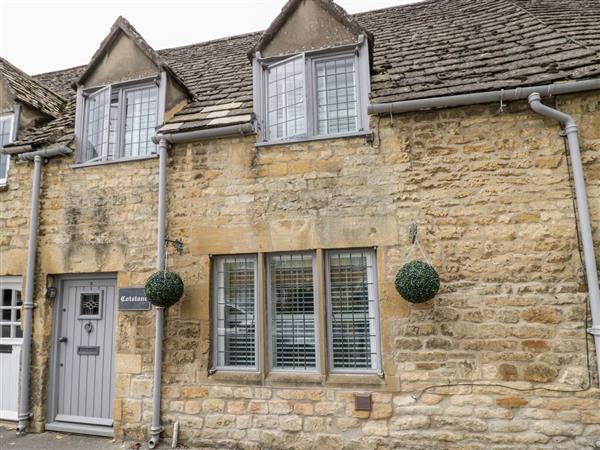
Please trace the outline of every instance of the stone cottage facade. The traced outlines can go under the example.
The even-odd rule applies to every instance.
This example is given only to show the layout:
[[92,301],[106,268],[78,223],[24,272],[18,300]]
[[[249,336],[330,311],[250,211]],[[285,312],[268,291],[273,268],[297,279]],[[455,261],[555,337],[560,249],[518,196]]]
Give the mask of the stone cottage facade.
[[[514,0],[437,0],[351,15],[329,0],[290,0],[267,31],[155,52],[126,20],[119,17],[87,66],[30,77],[7,63],[2,64],[2,114],[17,118],[2,150],[10,159],[1,196],[0,277],[4,316],[1,324],[7,355],[24,355],[26,310],[31,313],[30,357],[10,373],[2,373],[28,401],[11,416],[33,433],[48,429],[98,434],[139,440],[170,437],[177,421],[180,440],[191,447],[234,448],[413,448],[417,449],[592,448],[600,438],[600,396],[592,320],[595,308],[585,269],[584,231],[574,186],[576,163],[568,151],[560,122],[534,112],[525,94],[539,92],[542,103],[571,116],[577,126],[594,243],[600,247],[600,54],[599,3],[592,1]],[[394,285],[396,273],[407,262],[425,256],[440,274],[441,290],[429,303],[411,304],[399,296]],[[179,273],[185,284],[184,299],[168,309],[127,309],[162,260],[167,270]],[[156,332],[164,332],[160,384],[155,383]],[[409,238],[409,225],[418,224],[418,247]],[[31,226],[33,205],[38,204],[38,225]],[[162,211],[166,214],[164,241],[159,225]]]

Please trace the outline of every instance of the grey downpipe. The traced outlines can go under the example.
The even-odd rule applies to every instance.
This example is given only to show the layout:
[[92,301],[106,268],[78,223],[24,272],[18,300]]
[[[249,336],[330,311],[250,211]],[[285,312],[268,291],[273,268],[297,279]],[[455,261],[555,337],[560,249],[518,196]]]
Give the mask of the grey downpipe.
[[247,123],[243,124],[215,128],[198,130],[186,132],[182,132],[173,134],[158,134],[151,139],[158,144],[160,139],[164,139],[171,144],[185,143],[203,140],[239,135],[243,136],[249,134],[255,133],[255,129],[252,123]]
[[497,102],[524,99],[533,93],[538,93],[543,97],[581,92],[600,89],[600,79],[552,84],[534,87],[527,87],[486,92],[438,97],[377,104],[370,104],[368,108],[368,114],[391,114],[439,108],[462,106],[477,104],[493,103]]
[[38,155],[34,157],[30,221],[29,225],[28,258],[26,277],[23,326],[23,337],[21,351],[20,394],[18,417],[17,434],[22,434],[26,432],[31,414],[29,410],[29,384],[33,310],[35,306],[33,301],[34,293],[37,243],[41,177],[42,161],[42,157]]
[[[160,395],[161,387],[164,314],[164,307],[156,307],[154,370],[152,407],[152,422],[150,430],[150,438],[148,444],[151,449],[155,448],[160,439],[160,434],[164,429],[161,424],[160,416],[161,406],[161,399]],[[158,144],[159,162],[158,222],[157,227],[157,270],[162,271],[166,269],[165,264],[166,213],[167,149],[167,140],[161,137]]]
[[592,319],[592,327],[587,331],[594,336],[596,352],[598,373],[600,373],[600,291],[598,283],[598,276],[589,210],[583,168],[581,160],[579,140],[576,122],[571,116],[542,104],[540,94],[536,92],[529,95],[528,99],[531,109],[541,115],[559,121],[562,125],[567,138],[567,142],[570,155],[575,190],[580,232],[583,247],[584,259]]
[[[167,145],[209,139],[254,133],[254,126],[251,123],[172,134],[158,134],[151,139],[158,145],[159,163],[159,188],[157,246],[157,271],[165,270],[166,209],[167,153]],[[164,429],[160,420],[161,399],[160,394],[161,383],[164,316],[164,308],[156,306],[154,371],[152,413],[152,422],[150,430],[150,438],[148,444],[150,448],[155,448],[160,439],[160,434]]]

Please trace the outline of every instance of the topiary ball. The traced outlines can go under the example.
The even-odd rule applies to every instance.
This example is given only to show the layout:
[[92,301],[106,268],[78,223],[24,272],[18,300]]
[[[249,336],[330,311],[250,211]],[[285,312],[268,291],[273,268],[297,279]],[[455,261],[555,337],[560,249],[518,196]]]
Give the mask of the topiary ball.
[[149,277],[145,284],[144,288],[146,297],[154,306],[167,308],[171,306],[181,299],[184,289],[184,285],[182,279],[177,273],[166,271],[158,271]]
[[398,272],[395,279],[395,287],[399,294],[406,300],[412,303],[423,303],[433,298],[438,292],[440,285],[439,275],[432,266],[422,261],[414,260],[404,265]]

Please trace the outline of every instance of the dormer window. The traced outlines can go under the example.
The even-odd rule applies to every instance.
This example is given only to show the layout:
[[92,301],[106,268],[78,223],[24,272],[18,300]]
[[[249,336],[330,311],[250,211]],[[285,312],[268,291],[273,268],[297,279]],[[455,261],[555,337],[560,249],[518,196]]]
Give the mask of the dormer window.
[[366,109],[368,101],[369,79],[368,55],[367,46],[359,44],[350,48],[334,49],[328,51],[306,52],[285,58],[261,60],[259,54],[255,64],[255,103],[262,142],[274,143],[295,140],[307,140],[360,134],[368,132],[367,114]]
[[78,114],[80,118],[78,163],[90,163],[148,156],[156,152],[156,147],[151,139],[155,132],[155,128],[158,124],[159,112],[159,88],[153,79],[140,82],[115,84],[83,91],[78,107]]
[[[14,113],[0,115],[0,148],[9,143],[13,140],[14,134],[13,125],[14,127]],[[0,186],[6,185],[8,178],[8,172],[10,161],[10,156],[2,154],[0,157]]]

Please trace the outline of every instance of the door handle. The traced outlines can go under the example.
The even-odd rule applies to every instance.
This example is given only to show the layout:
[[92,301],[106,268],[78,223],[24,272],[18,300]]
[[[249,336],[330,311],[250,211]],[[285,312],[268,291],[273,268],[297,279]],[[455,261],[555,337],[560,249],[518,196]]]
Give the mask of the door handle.
[[67,337],[63,336],[62,336],[58,338],[58,342],[65,343],[63,342],[67,342]]

